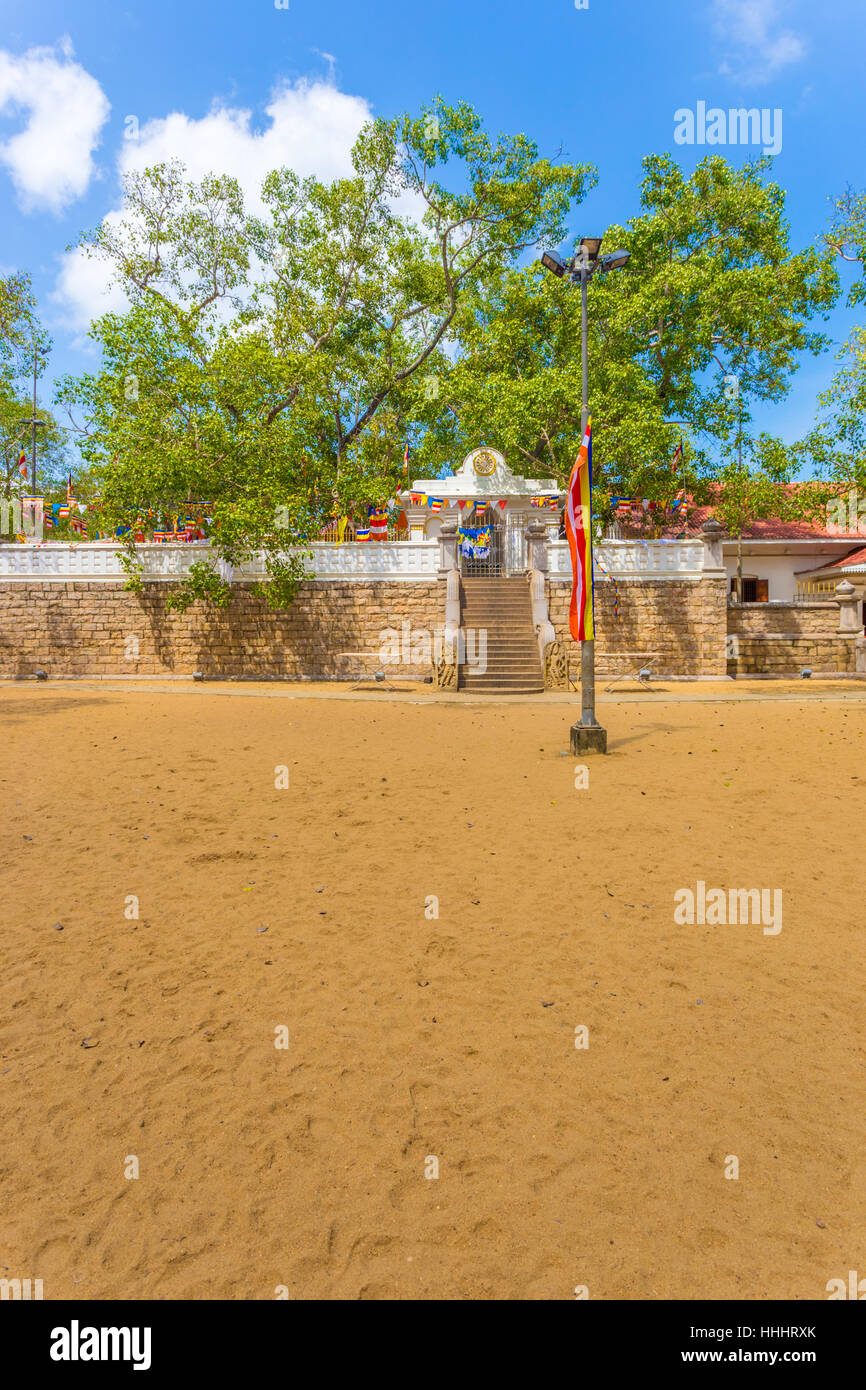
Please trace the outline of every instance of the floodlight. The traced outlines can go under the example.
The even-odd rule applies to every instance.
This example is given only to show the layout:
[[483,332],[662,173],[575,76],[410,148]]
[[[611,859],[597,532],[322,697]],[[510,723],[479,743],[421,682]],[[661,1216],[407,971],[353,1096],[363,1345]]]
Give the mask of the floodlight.
[[600,270],[605,274],[609,271],[623,268],[629,262],[631,252],[624,250],[619,250],[613,253],[610,253],[601,258],[599,265]]
[[560,278],[564,276],[569,268],[568,263],[564,260],[555,252],[545,251],[541,257],[541,263],[548,271]]

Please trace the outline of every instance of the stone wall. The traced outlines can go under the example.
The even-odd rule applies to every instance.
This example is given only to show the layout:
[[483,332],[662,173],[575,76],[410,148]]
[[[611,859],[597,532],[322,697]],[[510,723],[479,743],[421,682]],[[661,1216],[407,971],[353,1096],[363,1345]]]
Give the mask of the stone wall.
[[[596,656],[600,674],[609,670],[616,673],[628,666],[628,658],[617,654],[651,652],[660,654],[652,663],[653,676],[725,677],[726,587],[723,578],[696,580],[616,580],[619,614],[615,614],[614,583],[607,581],[595,584]],[[548,609],[559,642],[572,651],[572,676],[579,674],[579,653],[569,634],[568,618],[571,584],[548,581]]]
[[834,675],[853,674],[855,670],[855,648],[853,639],[841,637],[794,637],[784,634],[761,634],[740,637],[727,662],[728,675],[767,675],[784,676],[799,675],[803,668],[809,667],[815,675],[824,674]]
[[[346,679],[357,667],[339,658],[340,651],[378,651],[385,629],[441,633],[445,615],[445,582],[327,580],[305,583],[291,609],[272,612],[248,584],[236,584],[231,607],[217,611],[197,601],[185,614],[167,612],[168,584],[150,582],[139,595],[125,591],[120,582],[0,582],[0,677],[24,677],[40,666],[55,676],[190,676],[194,670],[215,678]],[[658,652],[652,664],[653,675],[708,678],[743,675],[797,675],[805,665],[817,673],[854,674],[856,662],[854,639],[838,635],[838,603],[727,605],[723,578],[698,580],[618,580],[619,616],[614,613],[614,586],[607,581],[596,585],[596,632],[599,675],[628,668],[631,653]],[[573,678],[579,674],[579,653],[568,632],[569,583],[547,582],[548,605],[560,652],[570,655]],[[417,650],[399,672],[411,678],[425,678],[432,670]]]
[[727,608],[727,629],[729,634],[752,636],[769,633],[802,636],[816,635],[824,637],[837,635],[839,623],[839,605],[834,599],[806,603],[759,603],[729,604]]
[[[220,611],[197,601],[183,614],[166,611],[167,584],[147,583],[137,595],[112,582],[20,582],[0,584],[0,677],[30,676],[40,666],[54,676],[188,675],[197,670],[210,677],[345,679],[357,667],[339,658],[340,651],[379,650],[382,631],[409,622],[413,631],[423,627],[432,635],[444,625],[445,582],[420,583],[386,581],[307,582],[289,609],[273,612],[249,585],[236,585],[231,606]],[[429,663],[402,665],[400,674],[419,679],[431,674]]]
[[752,674],[774,676],[797,675],[807,666],[816,674],[853,674],[855,670],[855,645],[853,637],[839,636],[840,605],[835,600],[810,603],[734,604],[728,605],[728,674],[732,676]]

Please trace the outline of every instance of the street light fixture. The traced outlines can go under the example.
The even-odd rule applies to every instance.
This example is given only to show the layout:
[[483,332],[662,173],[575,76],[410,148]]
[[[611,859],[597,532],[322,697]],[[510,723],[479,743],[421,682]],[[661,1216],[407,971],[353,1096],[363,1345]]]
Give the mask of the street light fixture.
[[630,258],[630,252],[625,250],[620,250],[613,253],[609,253],[601,258],[598,267],[604,274],[612,270],[621,269],[627,264]]
[[551,273],[561,278],[571,270],[571,263],[564,260],[555,252],[546,251],[542,254],[541,261],[542,265]]
[[36,491],[36,434],[37,428],[46,427],[46,421],[38,418],[36,413],[37,399],[38,349],[34,348],[33,386],[32,403],[32,412],[29,418],[18,422],[19,427],[30,426],[31,430],[31,495],[35,497]]
[[[541,258],[542,264],[552,273],[561,278],[567,274],[570,283],[581,283],[581,327],[582,395],[581,436],[585,436],[589,414],[588,389],[588,334],[587,291],[589,281],[597,271],[603,274],[623,268],[630,259],[630,252],[621,250],[600,257],[603,237],[584,237],[580,239],[578,255],[570,262],[566,262],[555,252],[545,251]],[[606,730],[598,723],[595,712],[595,679],[594,640],[581,643],[581,679],[582,713],[581,721],[571,726],[570,747],[572,754],[594,751],[606,752],[607,742]]]

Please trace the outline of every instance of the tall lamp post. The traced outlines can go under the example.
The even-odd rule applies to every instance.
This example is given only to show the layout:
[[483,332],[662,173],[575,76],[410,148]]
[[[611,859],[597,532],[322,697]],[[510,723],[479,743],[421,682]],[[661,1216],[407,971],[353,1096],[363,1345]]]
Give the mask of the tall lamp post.
[[30,418],[18,422],[21,427],[30,425],[31,431],[31,495],[36,496],[36,469],[37,427],[45,427],[46,421],[37,417],[37,386],[38,364],[38,349],[34,349],[33,383],[32,400],[32,413]]
[[[567,262],[554,252],[546,251],[540,260],[548,271],[559,278],[567,277],[572,284],[579,283],[581,287],[581,339],[582,387],[581,438],[585,435],[589,417],[588,383],[588,283],[596,272],[605,273],[624,267],[630,258],[630,252],[621,250],[601,256],[602,237],[582,237],[577,255]],[[595,751],[606,752],[607,732],[598,722],[595,712],[595,677],[594,640],[584,640],[581,645],[581,682],[582,714],[580,722],[572,726],[570,744],[572,753]],[[592,518],[590,513],[588,533],[592,533]]]

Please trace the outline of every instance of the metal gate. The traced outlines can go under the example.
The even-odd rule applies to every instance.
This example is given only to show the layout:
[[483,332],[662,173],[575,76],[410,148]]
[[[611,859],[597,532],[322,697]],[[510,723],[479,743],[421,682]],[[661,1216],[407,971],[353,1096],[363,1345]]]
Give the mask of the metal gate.
[[524,516],[506,514],[505,539],[506,564],[505,573],[509,575],[521,575],[525,572],[527,563],[526,528],[526,520]]
[[467,577],[491,577],[520,575],[525,571],[526,561],[525,516],[504,514],[498,507],[488,506],[483,517],[475,520],[473,526],[489,528],[490,532],[489,556],[484,559],[470,558],[464,555],[458,545],[458,559],[460,572]]

